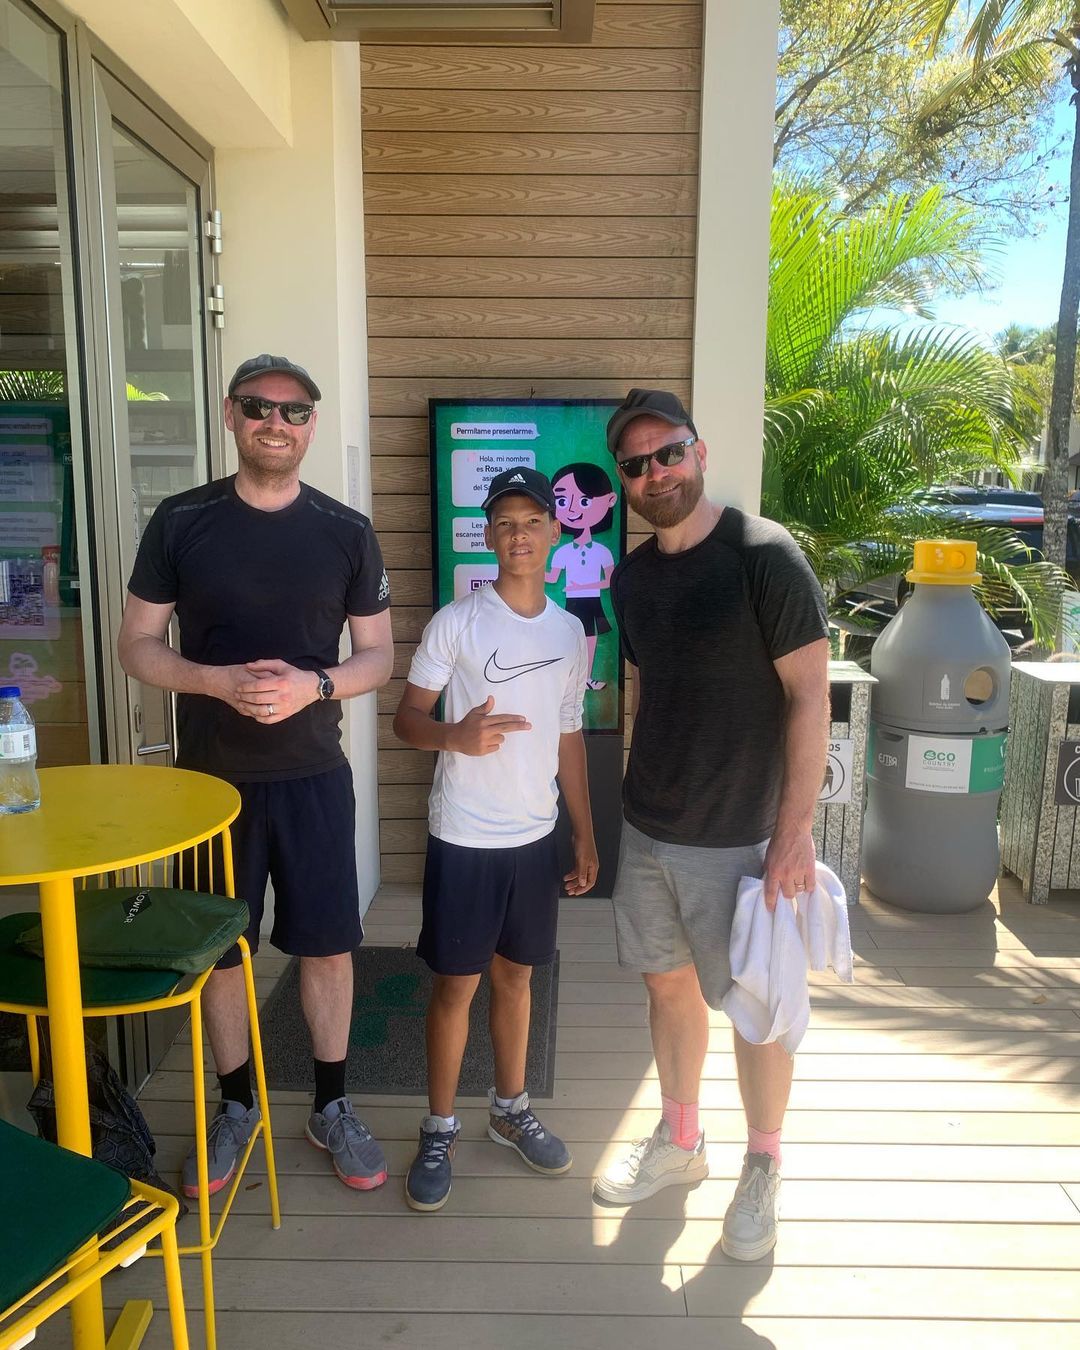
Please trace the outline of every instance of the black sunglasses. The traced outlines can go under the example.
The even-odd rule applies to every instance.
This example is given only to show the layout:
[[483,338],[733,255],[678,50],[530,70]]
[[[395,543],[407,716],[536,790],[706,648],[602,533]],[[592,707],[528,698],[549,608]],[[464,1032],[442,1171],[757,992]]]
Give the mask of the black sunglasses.
[[284,420],[294,426],[304,425],[308,422],[314,410],[314,404],[295,401],[280,402],[257,396],[232,395],[233,403],[239,404],[243,416],[249,421],[260,421],[268,419],[275,408],[279,409]]
[[695,445],[698,437],[692,436],[682,441],[663,446],[652,452],[629,457],[625,459],[616,461],[618,469],[628,478],[634,479],[646,475],[651,460],[655,458],[662,467],[671,467],[682,463],[688,449]]

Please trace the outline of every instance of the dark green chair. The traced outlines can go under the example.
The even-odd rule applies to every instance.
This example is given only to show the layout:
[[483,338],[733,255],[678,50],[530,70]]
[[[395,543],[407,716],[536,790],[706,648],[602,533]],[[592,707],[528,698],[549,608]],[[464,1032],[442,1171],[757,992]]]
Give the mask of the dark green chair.
[[[149,1240],[160,1236],[174,1350],[189,1350],[175,1229],[179,1205],[173,1196],[132,1181],[102,1164],[54,1145],[0,1121],[0,1176],[4,1180],[3,1223],[0,1227],[0,1350],[13,1350],[32,1341],[38,1326],[118,1266],[129,1265],[145,1251]],[[119,1217],[104,1243],[97,1235]]]
[[[167,877],[142,874],[98,879],[109,885],[90,885],[75,897],[84,1016],[113,1017],[186,1006],[190,1007],[195,1135],[199,1182],[199,1241],[180,1248],[180,1255],[200,1255],[202,1267],[206,1350],[216,1350],[212,1256],[257,1140],[263,1136],[272,1227],[281,1227],[270,1118],[250,951],[243,935],[250,919],[246,903],[214,892],[214,857],[201,846],[175,860],[172,871],[198,887],[201,880],[209,889],[180,890],[165,884]],[[262,1113],[233,1176],[216,1224],[212,1223],[207,1167],[207,1132],[201,1004],[201,992],[216,962],[236,942],[241,949],[251,1036],[252,1059]],[[24,912],[0,920],[0,1009],[26,1017],[34,1082],[40,1077],[39,1020],[47,1017],[45,967],[34,947],[40,948],[40,915]],[[138,923],[126,922],[137,909]],[[177,968],[163,968],[174,958]]]

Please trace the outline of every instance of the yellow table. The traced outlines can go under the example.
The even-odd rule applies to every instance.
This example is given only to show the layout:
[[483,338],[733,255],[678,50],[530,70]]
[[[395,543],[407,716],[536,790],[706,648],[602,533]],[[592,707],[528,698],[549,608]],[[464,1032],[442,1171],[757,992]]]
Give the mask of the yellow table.
[[[158,860],[207,839],[232,822],[240,811],[240,796],[233,786],[208,775],[169,768],[123,765],[85,765],[41,770],[41,807],[35,812],[0,817],[0,885],[36,883],[39,889],[59,1144],[88,1157],[92,1155],[76,928],[74,879]],[[71,1304],[74,1345],[80,1350],[103,1350],[106,1344],[100,1285],[94,1285]]]

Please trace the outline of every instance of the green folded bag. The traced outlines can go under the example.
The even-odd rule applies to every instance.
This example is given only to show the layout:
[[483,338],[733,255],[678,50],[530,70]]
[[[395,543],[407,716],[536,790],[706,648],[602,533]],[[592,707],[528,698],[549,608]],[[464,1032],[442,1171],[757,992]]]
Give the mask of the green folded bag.
[[[172,970],[182,973],[200,973],[216,963],[248,927],[249,913],[246,903],[218,895],[161,887],[120,887],[78,891],[75,904],[80,963],[87,966],[132,969]],[[18,945],[38,956],[43,956],[42,930],[39,923],[18,936]]]

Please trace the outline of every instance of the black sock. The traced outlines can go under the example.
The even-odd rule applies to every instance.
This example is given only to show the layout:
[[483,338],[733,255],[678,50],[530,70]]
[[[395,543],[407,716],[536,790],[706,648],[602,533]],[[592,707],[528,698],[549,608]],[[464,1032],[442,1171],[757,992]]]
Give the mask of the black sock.
[[314,1058],[315,1085],[314,1110],[321,1113],[328,1103],[345,1096],[346,1060],[334,1061],[324,1061]]
[[250,1058],[233,1070],[223,1075],[217,1075],[222,1101],[235,1101],[248,1110],[254,1105],[250,1074]]

